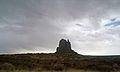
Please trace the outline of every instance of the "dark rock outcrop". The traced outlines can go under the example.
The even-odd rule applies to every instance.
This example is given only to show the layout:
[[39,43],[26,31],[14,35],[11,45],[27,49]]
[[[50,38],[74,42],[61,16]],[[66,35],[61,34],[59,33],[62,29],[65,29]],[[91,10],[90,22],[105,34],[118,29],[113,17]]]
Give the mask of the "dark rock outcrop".
[[59,47],[57,47],[57,49],[56,53],[64,53],[77,54],[74,50],[71,49],[71,44],[69,40],[61,39],[59,43]]

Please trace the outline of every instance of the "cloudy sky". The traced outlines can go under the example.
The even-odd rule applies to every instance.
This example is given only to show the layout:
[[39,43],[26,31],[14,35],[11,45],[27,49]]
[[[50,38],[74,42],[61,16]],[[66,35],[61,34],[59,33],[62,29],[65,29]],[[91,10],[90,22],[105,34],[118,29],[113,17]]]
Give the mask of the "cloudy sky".
[[81,54],[88,55],[113,55],[120,54],[120,4],[120,0],[0,0],[0,54],[11,53],[22,53],[35,52],[33,53],[40,52],[47,52],[47,53],[51,52],[55,52],[55,50],[58,45],[58,43],[61,38],[70,39],[70,40],[72,44],[72,49]]

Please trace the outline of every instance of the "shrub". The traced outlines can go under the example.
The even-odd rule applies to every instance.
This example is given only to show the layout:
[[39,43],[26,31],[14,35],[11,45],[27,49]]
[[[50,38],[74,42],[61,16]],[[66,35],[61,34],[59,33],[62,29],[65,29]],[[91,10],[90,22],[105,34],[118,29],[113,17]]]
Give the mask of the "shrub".
[[53,65],[52,70],[59,71],[63,71],[65,68],[64,64],[58,63],[57,63]]
[[0,69],[5,70],[14,70],[15,68],[15,66],[13,64],[9,63],[3,63],[0,67]]

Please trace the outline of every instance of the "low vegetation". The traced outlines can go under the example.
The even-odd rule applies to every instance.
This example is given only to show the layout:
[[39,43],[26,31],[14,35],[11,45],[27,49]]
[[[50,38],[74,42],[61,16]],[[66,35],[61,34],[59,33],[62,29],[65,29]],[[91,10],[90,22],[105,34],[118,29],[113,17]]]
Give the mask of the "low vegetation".
[[59,71],[64,72],[95,72],[93,71],[98,72],[117,72],[117,71],[119,72],[120,66],[120,56],[97,56],[99,57],[91,56],[86,56],[70,54],[58,54],[54,53],[46,54],[43,53],[39,54],[21,54],[5,55],[0,55],[0,72],[55,72]]

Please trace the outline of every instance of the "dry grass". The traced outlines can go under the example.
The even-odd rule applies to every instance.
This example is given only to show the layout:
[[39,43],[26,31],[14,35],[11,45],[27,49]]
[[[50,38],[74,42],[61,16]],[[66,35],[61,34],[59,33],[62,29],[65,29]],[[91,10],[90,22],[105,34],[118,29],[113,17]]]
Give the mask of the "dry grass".
[[[65,54],[61,55],[57,54],[19,54],[21,55],[17,54],[19,55],[0,55],[0,72],[55,72],[55,71],[51,71],[52,70],[56,70],[56,71],[57,72],[112,72],[112,71],[116,72],[120,72],[120,60],[120,56],[115,56],[97,57],[87,56],[73,55]],[[83,70],[78,70],[81,69]],[[118,70],[119,70],[119,71],[115,71]],[[74,69],[71,69],[72,68]]]
[[73,70],[61,71],[45,71],[47,70],[39,71],[34,71],[22,70],[18,70],[10,71],[4,70],[0,70],[0,72],[100,72],[98,71],[91,71],[79,70]]
[[[0,72],[100,72],[102,71],[98,71],[86,70],[78,70],[74,69],[70,69],[69,70],[57,71],[53,71],[43,70],[39,71],[35,70],[30,71],[32,70],[15,70],[11,71],[7,70],[0,70]],[[109,71],[112,72],[120,72],[120,71]],[[103,72],[104,72],[104,71],[103,70]]]

